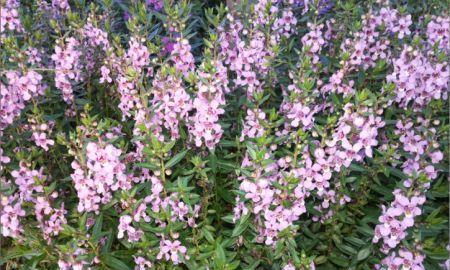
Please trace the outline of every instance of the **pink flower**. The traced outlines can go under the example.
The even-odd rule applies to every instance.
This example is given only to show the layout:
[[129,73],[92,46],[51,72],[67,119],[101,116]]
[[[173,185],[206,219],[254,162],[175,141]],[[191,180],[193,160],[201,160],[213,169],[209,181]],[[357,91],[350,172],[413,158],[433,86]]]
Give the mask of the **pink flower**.
[[40,182],[44,181],[45,177],[42,173],[42,170],[39,171],[35,170],[30,170],[24,163],[20,163],[20,170],[15,170],[11,172],[11,176],[13,176],[15,180],[15,184],[20,188],[18,194],[21,200],[33,202],[34,200],[33,196],[33,192],[42,192],[44,188],[40,185],[36,184],[36,180]]
[[74,102],[73,89],[72,90],[71,80],[78,81],[82,78],[80,76],[81,63],[78,61],[81,56],[81,52],[77,50],[80,44],[75,38],[71,37],[65,40],[65,43],[63,39],[60,45],[55,45],[55,53],[51,57],[55,64],[55,87],[62,91],[63,99],[66,103],[71,104]]
[[126,57],[129,62],[134,69],[139,72],[140,71],[146,66],[148,65],[150,61],[149,54],[147,47],[143,45],[135,38],[131,38],[129,45],[130,46],[126,53]]
[[440,162],[443,158],[443,153],[440,151],[436,151],[430,154],[430,155],[432,162],[433,163],[435,164]]
[[105,81],[109,83],[113,82],[112,81],[112,78],[110,76],[110,70],[105,66],[103,66],[100,68],[101,72],[101,77],[99,81],[100,83],[104,83]]
[[427,38],[427,42],[432,46],[438,44],[438,48],[449,51],[450,29],[450,18],[443,16],[445,17],[432,16],[432,20],[428,23],[426,32]]
[[23,231],[23,229],[20,223],[20,218],[25,216],[25,211],[22,209],[20,200],[17,200],[17,198],[12,196],[9,197],[1,196],[0,220],[2,235],[6,237],[11,237],[16,238],[20,236]]
[[117,237],[120,239],[124,237],[124,235],[125,231],[128,235],[128,241],[132,242],[136,242],[140,240],[144,232],[140,230],[136,230],[132,225],[131,227],[132,217],[128,215],[124,215],[126,216],[121,216],[119,220],[120,222],[118,229],[118,233]]
[[[175,266],[182,262],[182,260],[187,259],[187,261],[190,257],[186,255],[187,250],[186,247],[182,246],[180,241],[176,240],[174,241],[166,240],[162,239],[160,242],[160,250],[157,256],[157,259],[160,260],[163,258],[167,261],[171,260]],[[180,258],[181,255],[181,260]]]
[[138,256],[139,257],[133,256],[134,257],[134,261],[136,265],[134,269],[137,270],[148,270],[152,268],[152,266],[153,266],[151,262],[147,260],[144,257]]
[[290,263],[286,265],[283,267],[283,270],[295,270],[295,266]]
[[79,201],[78,208],[78,212],[91,211],[98,212],[100,205],[108,203],[112,198],[112,192],[119,189],[123,190],[127,190],[131,188],[131,179],[126,173],[126,165],[120,160],[121,150],[111,145],[102,145],[93,142],[89,142],[86,147],[86,155],[87,159],[85,164],[80,164],[76,158],[72,163],[72,168],[75,170],[71,176],[78,194]]
[[298,127],[301,123],[304,128],[307,128],[311,126],[313,120],[313,116],[314,112],[308,107],[304,106],[300,103],[296,103],[291,107],[291,111],[287,114],[288,119],[292,119],[291,125],[294,127]]
[[203,71],[204,65],[202,64],[198,72],[199,79],[198,82],[198,91],[197,96],[194,100],[193,107],[197,112],[190,118],[189,129],[191,138],[194,139],[197,147],[202,146],[203,141],[208,148],[212,149],[219,141],[222,135],[223,131],[221,126],[218,122],[220,116],[226,111],[222,108],[225,104],[224,94],[229,91],[227,84],[228,84],[227,71],[221,62],[216,62],[215,73],[207,73]]
[[398,21],[398,25],[394,26],[392,29],[392,30],[394,33],[398,33],[398,37],[399,39],[403,39],[405,36],[406,35],[410,35],[411,33],[410,29],[409,31],[409,26],[412,24],[411,15],[409,15],[409,14],[405,16],[400,18]]
[[308,23],[308,27],[310,31],[302,37],[301,42],[302,40],[302,44],[305,49],[313,54],[317,55],[325,44],[325,40],[324,40],[322,31],[323,25],[315,25]]
[[175,67],[178,72],[180,72],[186,76],[187,76],[188,72],[193,71],[195,67],[194,62],[195,64],[194,58],[191,52],[191,46],[189,45],[189,41],[186,39],[178,39],[173,46],[173,50],[171,52],[172,59],[175,64]]
[[191,98],[185,89],[180,78],[170,75],[163,76],[159,71],[153,81],[153,90],[154,96],[150,102],[154,109],[152,118],[149,124],[153,126],[153,133],[162,140],[163,138],[162,132],[164,127],[169,131],[171,140],[178,139],[179,137],[179,128],[183,119],[188,119],[188,114],[192,108],[192,102]]
[[52,0],[52,7],[56,9],[58,9],[64,11],[68,11],[70,8],[69,4],[67,0]]
[[0,7],[0,33],[2,33],[6,31],[7,30],[20,32],[23,31],[23,28],[20,21],[18,9],[20,5],[19,1],[15,0],[13,0],[3,1]]
[[279,34],[284,36],[288,39],[294,31],[297,23],[297,20],[292,11],[290,8],[288,8],[284,10],[283,9],[282,16],[275,21],[273,25],[273,30]]
[[42,197],[37,197],[36,201],[35,208],[36,219],[39,221],[41,229],[43,230],[44,237],[50,244],[51,236],[55,236],[59,234],[63,229],[62,225],[68,223],[64,215],[68,212],[64,208],[64,204],[62,204],[61,208],[57,209],[50,206],[50,202],[46,198]]
[[387,80],[395,84],[396,101],[402,109],[410,105],[417,111],[424,107],[433,99],[447,99],[446,85],[449,80],[450,74],[449,68],[433,61],[433,59],[425,56],[422,52],[417,51],[413,51],[409,48],[405,47],[399,58],[394,60],[394,72],[388,76]]
[[246,136],[250,138],[256,138],[261,137],[264,133],[264,128],[262,124],[263,120],[265,119],[266,115],[262,110],[258,109],[254,111],[249,109],[247,111],[247,117],[246,115],[245,120],[240,140],[243,141]]
[[399,270],[403,269],[420,270],[425,270],[425,269],[422,263],[424,259],[423,255],[417,253],[413,253],[405,248],[399,249],[398,255],[394,252],[389,255],[389,256],[382,260],[381,265],[377,265],[377,269],[384,270]]
[[37,146],[41,147],[46,151],[48,151],[49,150],[48,145],[54,146],[54,140],[48,139],[47,138],[47,134],[45,133],[40,133],[34,132],[32,135],[31,139],[35,142]]

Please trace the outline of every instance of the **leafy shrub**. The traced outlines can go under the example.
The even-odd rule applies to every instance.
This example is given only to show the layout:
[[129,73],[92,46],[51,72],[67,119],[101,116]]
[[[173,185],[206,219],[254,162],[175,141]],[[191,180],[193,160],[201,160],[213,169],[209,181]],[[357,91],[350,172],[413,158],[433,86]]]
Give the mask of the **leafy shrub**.
[[448,84],[449,20],[444,1],[333,1],[329,0],[189,1],[91,1],[73,0],[31,1],[1,0],[0,164],[1,202],[1,269],[375,269],[448,269],[448,156]]

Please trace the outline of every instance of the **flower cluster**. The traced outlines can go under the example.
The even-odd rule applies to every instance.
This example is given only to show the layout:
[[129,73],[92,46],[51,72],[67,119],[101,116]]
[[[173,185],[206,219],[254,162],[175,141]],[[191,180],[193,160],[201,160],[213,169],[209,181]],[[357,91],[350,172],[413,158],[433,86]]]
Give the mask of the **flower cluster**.
[[437,63],[430,62],[430,57],[426,57],[421,51],[416,50],[411,47],[405,47],[399,58],[394,60],[394,68],[393,72],[387,76],[387,80],[395,84],[396,101],[400,107],[405,108],[411,103],[414,109],[419,110],[434,99],[447,99],[447,83],[450,76],[450,72],[448,66],[445,62]]
[[433,16],[432,20],[428,23],[426,31],[427,41],[429,45],[434,46],[437,44],[438,48],[444,50],[449,50],[450,32],[450,19],[447,17],[443,17]]
[[99,81],[101,83],[106,83],[104,82],[112,83],[112,78],[110,76],[111,71],[110,70],[108,67],[104,66],[100,67],[101,77]]
[[127,62],[138,72],[140,72],[145,66],[149,64],[150,59],[149,58],[149,53],[147,47],[140,43],[138,39],[132,38],[129,43],[129,49],[127,50],[126,57]]
[[274,23],[273,27],[275,32],[278,32],[279,35],[284,37],[289,38],[294,31],[297,23],[297,20],[293,13],[292,9],[291,8],[287,8],[282,11],[281,17],[277,19]]
[[[438,144],[436,140],[436,129],[431,126],[429,121],[419,117],[417,120],[418,124],[416,125],[409,121],[398,121],[396,124],[396,129],[395,133],[400,136],[399,140],[402,144],[404,151],[410,155],[402,166],[405,174],[411,178],[404,181],[405,188],[413,186],[413,178],[417,177],[418,174],[422,173],[430,180],[436,179],[437,175],[436,170],[432,164],[438,164],[443,158],[443,153],[438,148]],[[423,188],[429,188],[429,183],[422,183]],[[423,132],[423,128],[428,131]]]
[[191,47],[188,40],[186,39],[179,39],[174,43],[173,48],[171,52],[172,60],[177,71],[180,72],[186,76],[188,72],[193,71],[195,62],[193,56],[191,52]]
[[[236,73],[236,78],[234,81],[235,87],[245,87],[247,91],[247,96],[252,96],[254,92],[260,92],[263,83],[257,78],[261,75],[262,76],[267,74],[270,68],[269,59],[273,56],[273,52],[268,50],[266,40],[264,35],[260,30],[251,31],[251,35],[247,37],[249,40],[248,44],[242,37],[242,34],[247,35],[250,29],[245,29],[241,21],[232,19],[229,29],[231,31],[226,33],[222,30],[221,34],[221,52],[225,57],[224,63],[229,66],[230,70]],[[255,20],[267,23],[267,19],[262,15]],[[260,2],[261,7],[259,8],[263,9],[264,5]]]
[[87,44],[92,47],[100,47],[102,50],[107,51],[110,47],[110,45],[108,39],[108,34],[104,31],[103,30],[96,27],[90,22],[87,22],[82,31],[82,35],[87,39]]
[[1,196],[1,202],[0,221],[2,232],[3,237],[11,237],[16,238],[20,236],[23,232],[23,228],[20,223],[20,219],[26,215],[26,211],[22,208],[20,200],[18,200],[13,196]]
[[159,1],[82,1],[0,0],[0,41],[2,45],[0,79],[0,232],[7,239],[3,244],[6,268],[73,269],[128,268],[137,270],[182,268],[209,269],[273,268],[287,270],[374,268],[379,270],[422,269],[450,264],[441,256],[448,248],[444,199],[448,173],[445,169],[449,117],[444,111],[448,104],[450,20],[438,3],[430,5],[396,3],[380,0],[362,5],[357,1],[293,0],[212,1]]
[[391,206],[387,209],[383,206],[383,215],[379,217],[380,224],[375,227],[375,235],[373,241],[376,242],[383,238],[384,248],[386,251],[395,247],[406,237],[406,230],[414,225],[414,217],[420,215],[422,211],[419,207],[425,202],[425,196],[413,196],[410,198],[406,197],[401,190],[398,189],[394,191],[395,199],[391,204]]
[[257,138],[263,136],[264,132],[264,126],[263,124],[266,117],[266,113],[261,110],[254,110],[248,109],[247,112],[247,117],[246,115],[245,120],[243,123],[243,129],[241,134],[240,141],[244,141],[245,137],[252,138]]
[[411,34],[409,28],[411,24],[411,15],[404,16],[399,14],[398,10],[384,7],[377,12],[370,12],[363,16],[362,30],[355,33],[353,39],[348,38],[342,42],[341,47],[344,56],[342,68],[333,74],[330,79],[330,82],[322,87],[322,92],[335,92],[347,95],[354,94],[354,80],[350,80],[346,82],[345,78],[347,74],[361,66],[366,70],[376,65],[376,61],[382,59],[387,59],[389,55],[390,33],[396,33],[400,40]]
[[[49,242],[51,241],[52,237],[57,236],[63,229],[63,225],[67,223],[65,216],[67,212],[64,207],[63,203],[60,208],[56,208],[52,207],[50,203],[49,198],[40,196],[36,198],[35,213],[37,221],[41,224],[39,226],[43,231],[43,237]],[[58,198],[58,194],[56,192],[51,195],[52,199]]]
[[43,169],[39,170],[30,170],[27,165],[21,162],[19,170],[15,170],[11,172],[14,182],[18,187],[18,192],[14,195],[7,197],[2,195],[2,209],[0,212],[1,218],[2,232],[3,236],[10,236],[16,238],[20,237],[23,230],[19,219],[26,216],[26,212],[23,208],[25,202],[32,202],[34,205],[34,210],[35,216],[43,233],[44,239],[51,243],[52,236],[58,235],[63,229],[62,225],[68,223],[65,217],[66,211],[63,203],[59,209],[55,208],[51,205],[52,201],[58,197],[57,191],[47,196],[44,190],[44,182],[46,182],[46,178],[43,174]]
[[26,51],[28,58],[27,62],[32,65],[40,64],[42,60],[41,55],[42,57],[42,52],[39,52],[38,49],[31,47]]
[[[272,162],[268,167],[264,168],[255,164],[255,162],[246,157],[243,162],[242,167],[245,169],[254,169],[251,178],[241,176],[240,190],[244,192],[244,202],[248,200],[250,209],[238,198],[235,210],[235,219],[247,214],[249,210],[261,221],[257,229],[259,233],[257,240],[259,242],[263,242],[268,245],[275,245],[278,238],[278,234],[284,230],[291,229],[294,222],[298,220],[301,215],[306,212],[305,199],[309,194],[303,187],[301,182],[296,186],[289,185],[289,179],[292,177],[300,177],[296,170],[290,170],[289,168],[292,164],[290,157],[281,158],[276,163]],[[264,158],[269,162],[272,158],[270,153],[266,153]],[[288,208],[284,202],[289,202]]]
[[20,6],[19,1],[15,0],[7,0],[2,2],[0,5],[0,33],[2,33],[2,37],[3,37],[3,33],[7,30],[14,31],[19,31],[17,32],[23,31],[23,28],[21,23],[19,17],[18,7]]
[[[176,192],[169,195],[165,191],[164,187],[160,179],[154,176],[153,175],[150,179],[152,186],[152,194],[144,198],[145,204],[150,204],[152,211],[156,213],[160,213],[164,212],[169,213],[168,217],[170,221],[174,222],[177,221],[181,221],[188,222],[188,226],[195,227],[195,218],[198,217],[198,213],[200,206],[196,204],[192,209],[184,202],[179,198],[180,196]],[[156,219],[156,222],[165,227],[165,221],[161,219]],[[138,209],[140,213],[144,214],[143,209],[141,204]],[[144,221],[149,222],[149,218],[143,217]],[[140,219],[140,217],[135,215],[135,219]]]
[[[393,192],[395,199],[387,209],[383,205],[383,213],[379,218],[380,224],[376,226],[373,241],[377,242],[383,238],[383,245],[380,250],[389,255],[382,262],[380,269],[396,269],[406,265],[412,269],[424,269],[422,263],[424,256],[419,253],[414,254],[404,247],[396,254],[395,249],[408,234],[407,229],[415,226],[414,217],[422,214],[422,207],[425,203],[426,198],[425,193],[430,187],[430,182],[437,178],[437,171],[433,164],[437,164],[443,159],[443,155],[436,140],[436,128],[431,127],[431,121],[419,115],[414,122],[410,120],[397,120],[395,133],[398,137],[406,156],[402,166],[403,172],[408,178],[403,182],[403,189],[397,189]],[[449,72],[446,63],[440,63],[433,55],[432,48],[426,48],[422,50],[411,47],[405,47],[399,58],[393,61],[394,67],[394,72],[387,76],[387,80],[393,83],[396,91],[396,101],[400,107],[406,109],[411,106],[414,111],[420,111],[434,99],[447,99],[447,94],[443,87],[443,83],[448,84]],[[445,39],[448,34],[444,31],[440,32],[441,38],[433,34],[426,36],[432,39],[427,42],[436,43]],[[433,33],[434,22],[432,20],[431,27],[426,30]],[[390,101],[389,106],[394,102]]]
[[398,251],[398,256],[394,253],[388,257],[382,260],[381,265],[377,265],[375,269],[384,270],[409,269],[416,270],[420,270],[425,269],[423,264],[424,256],[419,253],[412,253],[406,249],[402,249]]
[[323,24],[318,25],[308,24],[309,32],[303,36],[301,40],[304,50],[306,53],[306,55],[310,56],[312,61],[313,65],[315,65],[320,62],[319,61],[319,56],[322,49],[326,43],[325,39],[324,38],[322,30],[324,26],[323,25]]
[[124,215],[126,216],[121,216],[119,220],[120,223],[118,227],[118,236],[116,236],[120,239],[124,237],[124,233],[126,232],[128,236],[128,241],[133,242],[139,241],[143,234],[143,230],[137,230],[132,226],[130,225],[132,221],[132,217],[128,215]]
[[12,171],[11,174],[13,176],[15,184],[18,186],[18,194],[21,201],[35,202],[35,198],[33,196],[34,193],[43,193],[43,188],[42,183],[45,177],[42,172],[42,168],[40,171],[35,170],[31,170],[23,163],[20,164],[20,169]]
[[152,263],[144,258],[140,256],[136,257],[134,257],[134,261],[136,265],[135,270],[144,270],[151,269],[152,265]]
[[373,157],[373,147],[378,145],[377,137],[378,133],[378,129],[382,128],[385,124],[383,120],[373,112],[373,109],[365,107],[356,107],[352,104],[346,104],[344,107],[344,114],[339,120],[336,128],[333,133],[332,138],[326,142],[327,146],[326,152],[332,157],[330,164],[336,171],[340,171],[342,166],[349,167],[352,161],[356,161],[360,162],[366,157]]
[[[118,230],[118,238],[123,238],[126,231],[128,237],[128,241],[132,242],[136,242],[140,240],[144,232],[139,227],[140,222],[149,223],[154,220],[158,226],[166,227],[169,222],[186,222],[188,226],[192,227],[196,226],[195,220],[198,216],[200,205],[194,205],[193,209],[180,199],[179,194],[175,192],[168,195],[160,179],[155,176],[149,176],[147,172],[142,175],[143,180],[151,182],[151,195],[146,196],[140,204],[133,210],[131,215],[124,215],[120,217],[120,222]],[[154,213],[159,213],[168,219],[156,216],[152,219],[147,214],[147,210],[150,210]]]
[[78,208],[78,212],[99,212],[101,204],[107,204],[112,198],[112,192],[119,189],[126,190],[131,188],[130,178],[125,171],[125,165],[120,159],[122,151],[109,144],[90,142],[86,145],[86,159],[79,158],[74,160],[71,165],[74,171],[71,175],[79,199]]
[[310,95],[310,93],[306,93],[298,87],[298,80],[294,78],[293,74],[290,74],[290,77],[293,78],[293,83],[288,86],[286,91],[283,92],[283,102],[280,106],[280,112],[286,116],[285,129],[280,133],[288,134],[292,128],[297,128],[301,127],[302,129],[306,130],[311,128],[314,121],[314,115],[318,110],[318,106],[311,106],[315,101],[311,101],[312,104],[305,104],[307,99],[304,99],[305,94]]
[[200,148],[203,139],[206,146],[211,149],[219,142],[223,132],[221,125],[218,122],[219,118],[224,112],[223,106],[225,105],[225,101],[224,94],[229,92],[228,86],[227,69],[218,61],[215,66],[215,71],[210,73],[199,69],[198,74],[199,80],[197,85],[198,89],[197,97],[193,100],[193,107],[196,111],[190,120],[192,122],[189,127],[190,133],[195,142],[196,146]]
[[[71,254],[64,254],[68,257],[67,258],[58,260],[58,266],[60,270],[80,270],[86,268],[86,266],[90,264],[89,263],[81,259],[86,252],[86,250],[82,248],[78,248]],[[91,267],[87,267],[88,270]]]
[[[6,164],[10,163],[11,159],[7,156],[2,155],[4,154],[4,150],[0,147],[0,171],[4,170],[3,169],[3,168],[2,164]],[[1,143],[0,141],[0,145],[1,147]]]
[[153,7],[154,10],[158,11],[162,9],[164,5],[164,1],[162,0],[146,0],[146,4],[151,7]]
[[[133,111],[143,107],[136,88],[136,79],[135,77],[137,72],[141,72],[150,62],[148,49],[137,38],[132,38],[129,43],[129,48],[124,57],[116,57],[114,54],[109,57],[110,65],[115,68],[118,74],[116,79],[117,85],[117,91],[120,96],[120,102],[118,106],[122,113],[124,119],[131,116]],[[107,67],[102,65],[101,70],[102,76],[101,83],[113,81],[110,74],[111,70]],[[127,66],[119,66],[121,61],[125,62]]]
[[154,109],[152,113],[154,114],[151,121],[154,126],[154,134],[161,139],[163,139],[163,127],[169,131],[170,137],[171,139],[175,139],[179,138],[179,129],[181,121],[187,118],[189,112],[192,108],[192,102],[191,98],[185,89],[182,81],[180,78],[170,74],[164,75],[158,72],[153,81],[153,97],[150,102],[151,105]]
[[[396,134],[400,136],[399,140],[403,146],[403,150],[411,155],[403,165],[403,171],[409,178],[403,182],[405,188],[408,188],[408,192],[398,189],[393,192],[395,199],[387,209],[383,205],[383,215],[379,217],[380,224],[375,227],[375,235],[373,241],[376,242],[383,238],[383,244],[382,251],[386,253],[399,245],[401,241],[407,236],[407,229],[415,225],[414,218],[422,214],[421,206],[425,203],[426,198],[423,192],[430,187],[429,180],[434,180],[437,176],[435,168],[430,164],[435,164],[442,160],[443,155],[440,151],[435,149],[436,143],[432,142],[435,136],[435,129],[428,127],[427,121],[420,122],[421,118],[418,118],[421,127],[417,129],[422,131],[422,127],[429,129],[427,133],[422,135],[417,132],[412,122],[406,122],[398,121],[396,125],[397,129]],[[424,182],[419,180],[422,173],[428,180]]]
[[66,40],[66,42],[62,41],[60,45],[55,45],[55,53],[51,57],[55,64],[55,85],[62,93],[63,99],[66,103],[71,104],[73,103],[75,98],[73,92],[72,80],[76,82],[81,80],[81,66],[80,62],[81,53],[78,49],[80,44],[75,38],[71,37]]
[[17,116],[18,117],[25,106],[31,99],[43,95],[45,88],[42,83],[42,75],[34,71],[30,70],[25,74],[21,75],[19,72],[9,71],[5,74],[8,81],[7,86],[0,82],[0,117],[1,115],[0,123],[0,132],[12,123]]
[[37,146],[42,147],[45,151],[49,151],[49,146],[53,146],[55,142],[47,137],[52,130],[54,125],[54,122],[44,123],[38,124],[36,120],[32,119],[29,120],[30,124],[30,128],[32,132],[31,140],[33,140]]
[[52,0],[52,2],[51,4],[53,9],[55,9],[59,11],[67,11],[71,8],[70,7],[68,0]]
[[[175,241],[167,240],[161,240],[160,245],[160,251],[157,256],[157,259],[161,260],[163,258],[167,261],[171,260],[175,266],[181,262],[181,261],[186,259],[189,260],[189,256],[185,255],[187,250],[185,246],[181,245],[180,241],[176,240]],[[180,259],[180,255],[182,256],[182,260],[181,260]]]

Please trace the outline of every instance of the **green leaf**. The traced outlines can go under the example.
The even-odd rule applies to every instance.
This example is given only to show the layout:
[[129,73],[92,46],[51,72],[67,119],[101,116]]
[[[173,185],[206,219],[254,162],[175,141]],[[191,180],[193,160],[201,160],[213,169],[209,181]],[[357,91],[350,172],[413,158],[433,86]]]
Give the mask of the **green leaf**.
[[88,213],[87,212],[83,214],[79,220],[79,230],[83,232],[84,230],[85,232],[86,227],[87,217]]
[[440,248],[433,251],[431,251],[425,250],[425,255],[426,253],[427,257],[437,260],[444,260],[448,259],[448,251],[444,248]]
[[234,216],[232,215],[228,215],[221,218],[221,219],[226,222],[229,223],[234,223],[233,220]]
[[327,258],[334,264],[343,267],[347,267],[349,264],[349,260],[342,256],[336,255],[337,254],[332,254]]
[[206,228],[202,228],[202,233],[206,239],[210,244],[214,243],[214,238],[210,231],[209,232]]
[[161,148],[161,144],[159,140],[158,140],[156,136],[151,136],[151,141],[153,149],[155,149],[156,150]]
[[239,220],[238,224],[234,229],[232,233],[232,237],[240,236],[245,230],[248,227],[249,223],[249,219],[250,215],[248,214],[247,214]]
[[366,172],[366,169],[363,167],[354,163],[353,163],[350,165],[350,169],[353,171],[362,172]]
[[357,255],[357,261],[361,261],[364,260],[370,255],[371,251],[371,246],[367,247],[359,251]]
[[346,241],[352,244],[353,245],[360,247],[361,246],[365,245],[367,242],[364,241],[355,237],[348,236],[350,237],[346,237],[345,240]]
[[441,207],[439,207],[434,210],[433,211],[433,212],[428,215],[425,220],[427,221],[425,222],[432,223],[435,218],[439,213],[441,211]]
[[163,148],[163,152],[166,153],[170,151],[175,145],[176,144],[176,140],[172,141],[166,144]]
[[252,159],[252,160],[256,160],[257,159],[257,155],[255,150],[251,144],[247,143],[247,151]]
[[245,270],[252,270],[256,269],[256,267],[260,264],[261,260],[257,260],[255,261],[250,265],[247,267],[242,268]]
[[217,243],[215,251],[216,263],[219,268],[226,264],[227,259],[226,258],[225,252],[221,244]]
[[314,263],[317,265],[319,265],[325,263],[327,261],[327,257],[322,255],[320,256],[319,256],[314,259]]
[[350,255],[354,255],[358,252],[355,249],[347,245],[343,244],[342,244],[337,247],[344,253]]
[[103,215],[101,212],[100,214],[97,218],[93,227],[93,237],[94,239],[98,239],[98,235],[100,235],[102,227],[103,221]]
[[219,143],[220,146],[225,148],[228,147],[235,147],[237,146],[236,142],[227,140],[221,140]]
[[0,258],[0,265],[2,265],[8,261],[14,259],[16,259],[22,257],[30,257],[39,256],[43,253],[41,252],[30,250],[12,250],[6,254],[3,258]]
[[226,170],[234,170],[236,169],[236,165],[235,163],[224,160],[217,160],[217,163],[218,167]]
[[135,166],[142,168],[146,168],[151,170],[154,171],[161,169],[156,165],[151,163],[146,162],[148,163],[136,163]]
[[108,233],[107,231],[107,235],[105,244],[102,248],[102,253],[105,253],[110,251],[112,244],[114,240],[114,236],[116,236],[112,233],[111,229]]
[[401,179],[408,179],[408,176],[405,174],[400,170],[396,168],[392,167],[386,167],[387,171],[388,169],[389,174],[391,174],[400,178]]
[[109,267],[116,270],[131,270],[131,269],[127,264],[120,260],[108,254],[104,254],[106,255],[102,255],[102,262]]
[[374,233],[374,230],[367,225],[363,225],[365,226],[359,226],[355,229],[361,233],[366,235],[367,236],[373,237]]
[[162,233],[165,229],[166,228],[160,227],[154,227],[151,225],[146,223],[142,223],[141,225],[140,223],[140,227],[145,230],[148,231],[155,233]]
[[185,150],[177,154],[165,164],[166,169],[167,168],[171,168],[172,167],[181,161],[184,157],[187,154],[188,150]]

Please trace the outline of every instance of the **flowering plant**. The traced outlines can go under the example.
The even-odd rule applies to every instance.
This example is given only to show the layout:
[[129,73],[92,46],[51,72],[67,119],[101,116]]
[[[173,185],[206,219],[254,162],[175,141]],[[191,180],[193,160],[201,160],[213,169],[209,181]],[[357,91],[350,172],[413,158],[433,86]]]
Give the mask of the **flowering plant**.
[[449,128],[448,105],[450,19],[442,1],[412,1],[407,5],[389,1],[275,0],[210,1],[190,0],[104,1],[32,0],[0,0],[0,38],[2,67],[0,71],[0,264],[3,269],[138,269],[304,269],[450,269],[448,234],[448,132]]

